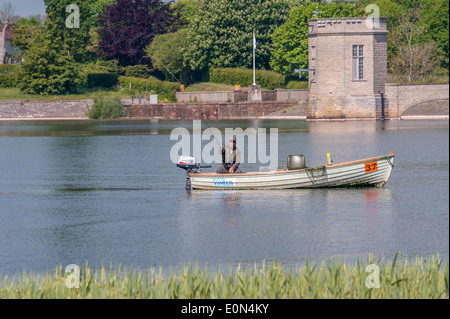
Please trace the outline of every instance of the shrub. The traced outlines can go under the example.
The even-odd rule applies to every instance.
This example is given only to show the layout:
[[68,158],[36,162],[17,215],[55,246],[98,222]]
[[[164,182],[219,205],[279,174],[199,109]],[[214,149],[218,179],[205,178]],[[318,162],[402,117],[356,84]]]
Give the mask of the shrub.
[[17,74],[20,69],[20,66],[12,64],[1,64],[0,67],[0,87],[14,87],[17,85],[17,81],[18,79]]
[[[229,68],[219,68],[215,69],[210,69],[210,81],[216,83],[228,84],[232,85],[239,84],[242,86],[250,86],[253,82],[253,72],[251,69]],[[276,88],[284,88],[286,84],[286,77],[278,73],[272,71],[260,70],[256,70],[256,82],[264,88],[272,90]]]
[[19,72],[20,68],[20,66],[13,64],[0,64],[0,74],[16,74]]
[[119,77],[117,73],[91,73],[87,75],[87,83],[89,87],[97,87],[110,88],[118,84],[119,83],[118,79]]
[[124,72],[124,75],[128,77],[134,77],[147,79],[153,75],[152,70],[152,69],[145,65],[136,65],[132,66],[128,66],[123,68]]
[[17,74],[1,74],[0,72],[0,87],[15,87],[17,84],[17,78],[18,80]]
[[309,82],[303,81],[289,81],[287,85],[286,84],[286,89],[308,89],[309,87]]
[[278,88],[284,88],[286,84],[286,80],[284,75],[272,71],[268,71],[262,70],[256,72],[256,80],[261,86],[272,90]]
[[95,69],[101,71],[97,73],[102,73],[108,72],[113,73],[117,73],[121,74],[123,68],[122,67],[118,65],[118,61],[116,60],[98,60],[93,64],[92,64]]
[[119,79],[119,83],[122,88],[128,91],[131,83],[131,94],[147,92],[161,95],[169,101],[176,101],[176,93],[179,88],[179,84],[174,82],[161,81],[153,80],[149,80],[138,78],[121,76]]
[[123,72],[123,68],[117,65],[118,62],[116,60],[112,60],[108,61],[99,60],[94,63],[91,63],[79,64],[78,69],[79,67],[80,74],[86,75],[86,76],[91,73],[113,73],[122,74]]
[[117,118],[126,116],[126,113],[119,97],[115,96],[100,96],[94,98],[94,103],[91,109],[89,109],[86,115],[92,119],[104,119]]

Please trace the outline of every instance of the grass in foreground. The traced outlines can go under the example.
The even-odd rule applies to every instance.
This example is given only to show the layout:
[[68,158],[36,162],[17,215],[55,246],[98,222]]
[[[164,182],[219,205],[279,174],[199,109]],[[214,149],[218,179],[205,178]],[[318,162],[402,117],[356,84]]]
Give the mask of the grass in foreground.
[[[434,256],[429,259],[417,258],[413,261],[396,256],[394,260],[380,264],[371,260],[367,263],[356,262],[352,265],[336,260],[314,264],[307,262],[304,266],[288,269],[278,262],[264,263],[258,266],[244,268],[240,266],[226,274],[220,270],[212,272],[205,268],[189,265],[169,274],[154,268],[146,272],[118,267],[94,269],[86,265],[81,271],[80,288],[67,288],[74,283],[69,272],[65,275],[61,266],[52,273],[37,275],[25,272],[17,278],[4,277],[0,285],[0,298],[43,298],[47,299],[62,298],[156,298],[160,299],[183,298],[208,298],[219,299],[252,298],[412,298],[449,298],[449,264]],[[370,264],[379,266],[379,288],[367,288],[376,284],[376,273],[373,268],[366,268]]]

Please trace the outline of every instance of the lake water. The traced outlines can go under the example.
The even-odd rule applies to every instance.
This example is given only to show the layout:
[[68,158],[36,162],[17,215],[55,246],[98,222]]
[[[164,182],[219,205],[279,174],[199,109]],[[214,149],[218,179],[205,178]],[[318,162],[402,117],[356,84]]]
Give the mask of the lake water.
[[[185,191],[185,172],[170,161],[170,150],[177,141],[169,139],[171,131],[179,126],[192,130],[193,121],[2,121],[0,127],[0,274],[16,274],[22,271],[45,272],[61,265],[89,263],[93,267],[112,264],[146,268],[153,266],[176,267],[181,263],[193,262],[213,267],[276,260],[289,264],[301,264],[308,258],[315,261],[335,257],[351,260],[368,258],[369,254],[391,258],[398,252],[411,256],[438,254],[448,260],[449,249],[449,123],[445,121],[388,121],[308,122],[299,120],[209,121],[209,126],[219,128],[278,128],[278,167],[285,169],[287,154],[305,154],[307,166],[325,165],[328,152],[335,163],[386,154],[395,150],[395,165],[391,178],[384,188],[318,189],[271,191]],[[243,171],[258,170],[258,164],[241,164]]]

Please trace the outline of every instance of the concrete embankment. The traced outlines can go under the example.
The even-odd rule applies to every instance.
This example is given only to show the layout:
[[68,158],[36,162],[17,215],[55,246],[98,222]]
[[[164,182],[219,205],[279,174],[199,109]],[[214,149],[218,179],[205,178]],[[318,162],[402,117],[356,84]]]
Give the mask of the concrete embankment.
[[[247,102],[235,103],[174,103],[148,104],[148,101],[143,100],[141,105],[136,103],[133,105],[131,99],[122,99],[122,103],[126,107],[129,119],[145,119],[149,118],[168,119],[213,119],[217,120],[226,119],[235,119],[262,118],[266,117],[275,118],[306,119],[305,106],[296,104],[295,102],[265,102],[251,103]],[[86,100],[34,101],[12,100],[0,100],[0,120],[49,120],[72,119],[87,119],[86,113],[93,104],[93,100]]]

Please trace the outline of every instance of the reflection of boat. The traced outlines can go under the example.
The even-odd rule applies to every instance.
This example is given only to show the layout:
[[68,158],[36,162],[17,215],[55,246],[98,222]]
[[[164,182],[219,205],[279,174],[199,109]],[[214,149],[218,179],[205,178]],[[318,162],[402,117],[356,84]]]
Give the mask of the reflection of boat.
[[276,171],[262,172],[252,172],[237,174],[226,174],[206,173],[188,172],[188,179],[193,189],[217,190],[218,189],[279,189],[332,187],[367,186],[383,187],[389,179],[393,167],[394,153],[392,150],[389,155],[375,157],[353,161],[323,166],[298,169],[281,169]]

